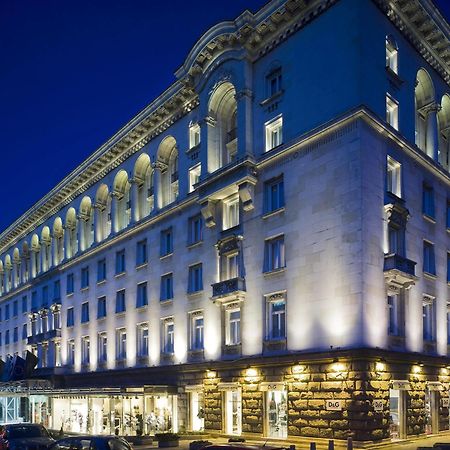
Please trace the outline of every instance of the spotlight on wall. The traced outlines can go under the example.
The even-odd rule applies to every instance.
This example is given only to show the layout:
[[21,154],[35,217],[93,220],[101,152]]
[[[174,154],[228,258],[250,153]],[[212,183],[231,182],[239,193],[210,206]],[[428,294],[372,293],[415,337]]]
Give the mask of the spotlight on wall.
[[412,373],[415,374],[419,374],[421,373],[423,364],[422,365],[418,364],[416,364],[412,366]]
[[307,367],[304,365],[300,364],[297,364],[292,367],[292,374],[294,375],[298,375],[302,374],[306,371]]
[[255,368],[250,367],[246,369],[245,374],[246,380],[250,382],[256,382],[258,379],[259,371]]
[[384,372],[386,369],[386,363],[384,361],[380,360],[375,363],[375,372],[379,373],[380,372]]
[[442,367],[440,371],[441,371],[441,374],[445,376],[449,375],[449,368],[447,367]]
[[206,372],[206,376],[208,379],[212,379],[217,377],[217,375],[216,371],[211,370],[207,370]]

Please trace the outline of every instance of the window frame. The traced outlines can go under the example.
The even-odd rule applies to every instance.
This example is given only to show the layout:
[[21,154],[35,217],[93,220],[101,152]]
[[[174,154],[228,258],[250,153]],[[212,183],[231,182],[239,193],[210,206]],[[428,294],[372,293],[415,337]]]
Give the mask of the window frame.
[[283,145],[283,117],[284,116],[280,115],[264,123],[264,127],[265,145],[264,143],[265,152],[268,152],[282,145]]

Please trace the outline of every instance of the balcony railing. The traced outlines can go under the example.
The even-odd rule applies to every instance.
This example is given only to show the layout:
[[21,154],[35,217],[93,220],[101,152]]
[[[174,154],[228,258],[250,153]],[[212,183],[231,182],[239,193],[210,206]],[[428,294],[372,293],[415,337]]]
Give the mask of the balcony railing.
[[35,335],[29,336],[27,341],[28,345],[34,345],[42,342],[61,337],[61,330],[59,329],[54,329],[46,332],[37,334]]
[[230,295],[239,292],[246,292],[245,279],[240,277],[236,277],[231,279],[219,282],[212,285],[213,293],[213,297],[220,297]]
[[415,275],[415,268],[416,262],[408,259],[397,254],[389,254],[385,255],[384,264],[384,272],[391,270],[397,270],[406,274],[410,275],[414,277]]

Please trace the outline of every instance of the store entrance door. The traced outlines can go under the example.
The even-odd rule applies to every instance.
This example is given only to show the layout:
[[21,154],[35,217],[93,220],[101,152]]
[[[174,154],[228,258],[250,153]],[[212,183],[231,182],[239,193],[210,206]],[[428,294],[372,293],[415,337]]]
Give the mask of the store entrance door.
[[191,431],[204,431],[204,397],[203,392],[199,391],[194,391],[190,393],[190,427]]
[[439,431],[439,391],[428,388],[425,391],[425,433],[428,435],[433,434],[437,434]]
[[229,390],[225,392],[225,433],[232,435],[240,435],[242,432],[241,405],[241,394],[240,390]]
[[266,411],[267,437],[274,438],[287,438],[287,392],[284,390],[268,390],[266,393]]
[[407,391],[398,389],[390,389],[390,399],[389,403],[390,407],[389,414],[389,423],[390,437],[392,440],[405,439],[406,437],[406,399]]

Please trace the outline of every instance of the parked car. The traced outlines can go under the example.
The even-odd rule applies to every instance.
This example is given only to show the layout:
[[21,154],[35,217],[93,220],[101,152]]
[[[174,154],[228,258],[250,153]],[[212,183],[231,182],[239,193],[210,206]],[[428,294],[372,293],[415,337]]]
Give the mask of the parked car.
[[132,450],[131,444],[123,438],[116,436],[104,436],[78,435],[60,439],[53,443],[49,450]]
[[55,441],[51,436],[44,426],[37,424],[27,424],[22,423],[18,424],[7,424],[2,426],[2,432],[0,438],[0,450],[47,450]]

